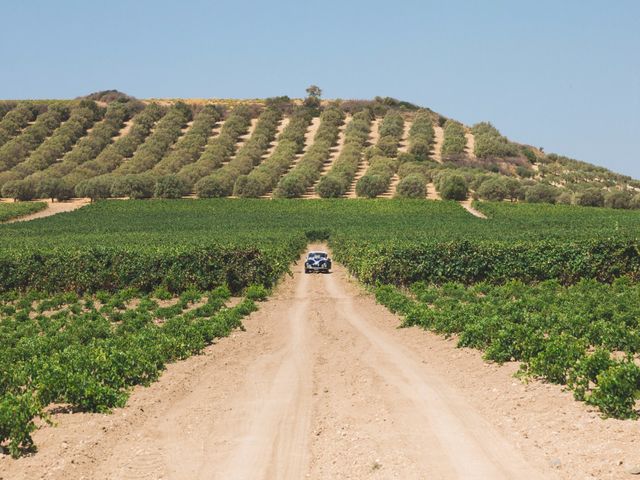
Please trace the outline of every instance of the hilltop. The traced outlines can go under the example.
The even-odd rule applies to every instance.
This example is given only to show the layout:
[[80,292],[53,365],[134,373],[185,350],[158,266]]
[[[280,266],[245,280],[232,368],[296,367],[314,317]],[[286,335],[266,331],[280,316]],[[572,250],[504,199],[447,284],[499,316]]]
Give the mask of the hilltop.
[[640,182],[630,177],[506,138],[489,121],[469,126],[430,109],[384,96],[368,100],[321,100],[321,91],[310,88],[305,99],[282,97],[263,99],[137,99],[116,90],[98,92],[71,100],[29,100],[0,102],[0,188],[3,197],[25,200],[44,198],[64,200],[74,197],[171,198],[194,195],[201,197],[262,197],[266,198],[391,197],[504,200],[634,208],[640,208]]

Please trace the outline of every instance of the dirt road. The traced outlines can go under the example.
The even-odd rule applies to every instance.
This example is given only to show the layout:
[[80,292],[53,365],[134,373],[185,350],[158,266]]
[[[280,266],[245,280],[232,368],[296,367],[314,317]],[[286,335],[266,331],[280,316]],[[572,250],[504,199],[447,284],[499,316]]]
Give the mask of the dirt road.
[[300,261],[269,301],[243,322],[246,328],[208,348],[204,354],[170,366],[159,381],[147,388],[136,388],[126,408],[116,410],[112,415],[84,414],[59,414],[54,417],[58,427],[45,427],[35,434],[40,452],[16,461],[0,456],[0,477],[6,479],[303,479],[390,479],[491,479],[616,478],[625,471],[613,459],[632,458],[635,423],[608,423],[594,416],[579,418],[585,408],[553,387],[538,384],[526,385],[512,378],[513,368],[484,364],[478,351],[454,348],[453,342],[417,329],[398,329],[398,318],[379,305],[337,265],[330,275],[304,275]]
[[87,205],[90,203],[89,199],[81,198],[63,202],[53,202],[50,200],[38,200],[47,203],[47,207],[37,212],[6,221],[5,223],[13,223],[33,220],[47,217],[61,213],[70,212]]

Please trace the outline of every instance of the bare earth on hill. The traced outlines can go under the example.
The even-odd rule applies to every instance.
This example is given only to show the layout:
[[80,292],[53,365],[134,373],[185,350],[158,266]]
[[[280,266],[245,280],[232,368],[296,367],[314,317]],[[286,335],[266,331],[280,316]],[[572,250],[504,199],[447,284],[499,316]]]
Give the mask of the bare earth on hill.
[[639,458],[640,428],[638,422],[603,420],[559,387],[535,382],[526,384],[512,377],[518,366],[486,364],[478,351],[454,348],[456,343],[416,328],[398,329],[399,319],[374,301],[338,264],[330,275],[305,275],[299,261],[292,276],[285,279],[268,302],[244,321],[246,329],[207,348],[203,354],[169,366],[159,381],[147,388],[137,386],[127,406],[110,414],[54,414],[58,427],[44,427],[34,435],[40,452],[18,460],[0,456],[0,477],[13,480],[34,479],[302,479],[348,478],[401,479],[604,479],[629,478],[624,469]]

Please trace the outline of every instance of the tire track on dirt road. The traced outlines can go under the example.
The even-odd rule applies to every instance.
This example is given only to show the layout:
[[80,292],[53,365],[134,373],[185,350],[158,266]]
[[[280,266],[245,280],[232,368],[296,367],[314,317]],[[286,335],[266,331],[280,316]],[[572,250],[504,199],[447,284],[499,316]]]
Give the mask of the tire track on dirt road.
[[[555,471],[550,467],[541,475],[535,470],[545,464],[538,452],[515,444],[519,440],[510,430],[504,432],[453,384],[457,363],[448,371],[441,369],[452,361],[429,354],[424,332],[397,330],[398,318],[379,305],[357,284],[351,282],[345,268],[335,263],[331,275],[304,274],[303,262],[299,260],[271,297],[243,322],[247,332],[237,332],[207,348],[201,355],[170,365],[159,381],[146,388],[136,388],[126,407],[109,414],[64,414],[55,418],[58,427],[45,427],[35,435],[40,451],[32,457],[3,461],[0,470],[5,479],[178,480],[231,479],[392,479],[555,479]],[[309,250],[324,249],[324,245],[309,245]]]

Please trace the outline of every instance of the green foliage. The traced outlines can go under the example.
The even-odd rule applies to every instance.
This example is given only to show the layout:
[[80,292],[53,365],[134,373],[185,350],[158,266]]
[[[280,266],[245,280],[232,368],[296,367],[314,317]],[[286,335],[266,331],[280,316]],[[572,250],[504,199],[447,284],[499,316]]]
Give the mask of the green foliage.
[[604,195],[600,189],[591,187],[593,188],[588,188],[576,195],[576,204],[581,206],[598,207],[603,207],[605,202]]
[[605,415],[617,418],[638,418],[638,413],[635,408],[636,400],[640,393],[640,367],[631,361],[626,361],[614,365],[598,374],[596,378],[597,389],[587,398],[587,402],[599,408]]
[[427,179],[422,175],[418,173],[414,173],[403,177],[398,184],[396,192],[396,196],[402,198],[425,198],[427,193]]
[[263,156],[267,151],[271,143],[275,139],[277,128],[282,116],[280,110],[273,108],[268,108],[260,114],[256,127],[250,138],[227,164],[210,175],[202,178],[195,185],[196,194],[201,198],[224,197],[232,195],[236,181],[240,176],[249,174],[261,161]]
[[510,193],[504,180],[500,177],[496,177],[485,181],[481,184],[477,191],[480,198],[491,201],[501,201],[510,196]]
[[187,131],[176,143],[173,149],[167,152],[162,159],[153,167],[152,172],[159,175],[165,175],[178,173],[183,167],[196,161],[199,157],[207,143],[210,136],[215,125],[222,117],[220,110],[212,105],[206,105],[202,109],[195,117],[193,123]]
[[343,196],[348,190],[356,175],[370,131],[371,126],[372,116],[369,110],[364,110],[355,114],[350,122],[345,129],[345,142],[340,154],[333,164],[331,169],[326,175],[321,178],[316,187],[317,193],[323,198],[335,198]]
[[[232,330],[241,326],[241,319],[257,308],[249,297],[233,308],[225,308],[225,302],[229,297],[228,289],[220,288],[204,293],[192,289],[185,292],[171,307],[161,308],[147,297],[139,298],[136,308],[128,308],[127,303],[140,295],[132,289],[97,296],[104,306],[98,313],[92,301],[82,304],[73,296],[47,298],[39,295],[30,295],[2,301],[3,308],[19,304],[22,309],[3,316],[0,322],[0,387],[0,445],[6,445],[13,456],[35,449],[31,435],[36,429],[35,419],[39,417],[48,420],[43,408],[52,403],[67,404],[75,410],[105,412],[125,404],[131,388],[136,385],[147,385],[156,380],[166,364],[198,353],[217,338],[227,336]],[[252,290],[254,297],[264,299],[265,287],[259,286]],[[196,309],[192,305],[204,295],[207,303]],[[41,313],[53,307],[59,312],[47,316]]]
[[431,116],[428,112],[418,112],[415,117],[412,125],[409,131],[408,146],[409,144],[409,152],[419,161],[424,161],[429,159],[435,134]]
[[456,200],[460,201],[466,199],[468,195],[468,187],[467,182],[463,176],[455,174],[447,174],[439,177],[436,186],[443,199],[448,200]]
[[12,198],[15,200],[26,201],[33,200],[37,195],[36,184],[30,180],[26,179],[24,180],[15,180],[5,183],[2,187],[2,196],[8,198]]
[[156,181],[154,177],[147,173],[143,174],[132,174],[116,177],[113,180],[111,185],[110,196],[113,197],[128,197],[134,199],[138,199],[151,198],[154,194],[154,190],[156,187]]
[[69,107],[64,104],[54,104],[48,107],[46,112],[38,116],[34,123],[28,126],[18,135],[0,147],[0,171],[3,172],[13,167],[26,159],[33,150],[45,141],[69,116]]
[[262,285],[250,285],[245,290],[244,294],[246,298],[255,301],[262,301],[266,299],[269,295],[269,291]]
[[153,131],[145,140],[143,144],[138,148],[130,159],[120,164],[113,172],[120,175],[135,173],[142,173],[152,169],[160,161],[182,134],[182,130],[187,124],[191,120],[192,114],[191,108],[181,102],[177,102],[170,107],[164,117],[158,122]]
[[180,198],[189,193],[189,187],[178,175],[166,175],[157,179],[154,191],[154,196],[158,198],[175,199]]
[[364,176],[360,178],[356,184],[356,194],[360,197],[374,198],[384,193],[389,190],[392,179],[398,168],[398,160],[393,158],[375,156],[370,161],[370,165]]
[[537,183],[537,184],[530,186],[525,189],[525,200],[529,203],[547,203],[554,204],[561,192],[557,187],[541,183]]
[[34,105],[24,102],[26,103],[19,104],[4,115],[0,123],[0,148],[20,133],[28,125],[30,121],[34,120],[38,114],[38,110]]
[[241,197],[259,197],[266,194],[276,186],[279,179],[290,167],[295,158],[304,148],[306,131],[311,121],[311,112],[304,107],[295,112],[286,128],[278,138],[277,146],[271,155],[245,176],[240,176],[234,185],[234,195]]
[[485,122],[474,125],[471,129],[475,139],[475,154],[478,158],[499,157],[516,157],[521,153],[517,145],[509,142],[507,138],[501,135],[498,130],[489,123]]
[[0,203],[0,222],[2,222],[16,218],[43,210],[48,206],[43,202],[31,202],[29,203]]
[[466,145],[465,129],[461,123],[451,120],[447,120],[444,125],[443,131],[444,137],[442,148],[442,155],[444,156],[461,155],[465,153]]
[[9,180],[22,179],[38,171],[44,170],[63,156],[81,137],[85,135],[88,128],[92,126],[95,121],[101,118],[103,112],[92,102],[83,101],[71,108],[70,117],[35,149],[26,160],[19,163],[9,170],[0,173],[0,185]]
[[114,178],[107,175],[93,178],[80,182],[75,188],[76,196],[89,198],[93,201],[100,199],[110,198],[113,184]]
[[609,208],[623,209],[627,209],[631,208],[633,195],[631,193],[626,191],[614,190],[606,194],[604,198],[604,205]]
[[630,358],[640,352],[640,338],[638,328],[640,288],[638,284],[621,279],[611,284],[583,280],[572,286],[564,287],[552,280],[532,286],[512,281],[498,287],[482,283],[470,287],[449,283],[436,287],[423,282],[414,284],[411,288],[413,299],[393,287],[383,285],[375,288],[376,300],[404,317],[405,324],[418,325],[444,335],[457,335],[459,345],[484,350],[486,359],[500,362],[521,361],[521,373],[555,383],[565,384],[574,391],[575,397],[596,406],[606,415],[618,418],[635,418],[638,414],[635,408],[636,399],[640,391],[640,368],[631,360],[613,361],[611,351],[625,351]]
[[247,133],[251,120],[251,113],[248,109],[241,106],[234,109],[225,121],[219,134],[212,137],[204,148],[204,150],[197,160],[182,167],[178,174],[189,186],[194,186],[197,181],[209,175],[222,166],[224,162],[228,161],[236,151],[236,146],[239,141],[241,136]]
[[334,107],[329,107],[320,116],[321,123],[316,134],[312,145],[292,170],[281,178],[274,192],[274,196],[288,198],[300,197],[319,179],[323,165],[329,158],[331,154],[331,148],[338,142],[339,128],[344,119],[344,112]]

